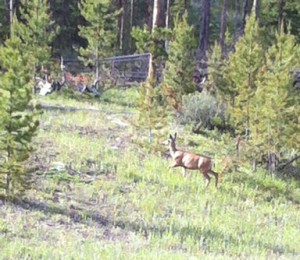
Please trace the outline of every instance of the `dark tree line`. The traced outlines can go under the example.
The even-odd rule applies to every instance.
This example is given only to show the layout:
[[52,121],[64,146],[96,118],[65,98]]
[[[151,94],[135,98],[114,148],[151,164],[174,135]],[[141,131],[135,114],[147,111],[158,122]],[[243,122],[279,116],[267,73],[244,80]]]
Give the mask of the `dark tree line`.
[[[220,42],[223,51],[225,51],[226,32],[234,43],[244,30],[246,16],[251,12],[254,7],[260,25],[266,27],[266,31],[270,32],[270,40],[274,38],[271,33],[275,28],[279,28],[281,23],[285,23],[286,29],[290,22],[292,33],[297,37],[298,42],[300,38],[298,29],[300,26],[300,2],[295,0],[267,0],[263,1],[255,0],[225,0],[221,1],[199,0],[158,0],[161,12],[159,16],[161,26],[165,26],[172,27],[175,18],[178,13],[182,15],[185,9],[189,15],[189,23],[196,28],[195,33],[198,40],[198,49],[197,58],[199,61],[204,58],[206,51],[212,43],[216,40]],[[87,46],[87,41],[79,35],[79,26],[84,26],[87,22],[80,12],[79,4],[85,0],[49,0],[52,17],[56,24],[60,27],[60,31],[53,40],[52,45],[52,56],[58,56],[63,55],[65,56],[74,57],[78,54],[79,48]],[[111,0],[111,4],[115,10],[121,10],[118,19],[118,38],[116,44],[116,54],[125,54],[134,53],[136,49],[134,41],[131,36],[132,27],[152,26],[154,0]],[[21,18],[19,10],[20,6],[28,4],[28,0],[7,0],[0,2],[0,38],[2,42],[8,37],[10,24],[10,6],[12,3],[14,13]]]

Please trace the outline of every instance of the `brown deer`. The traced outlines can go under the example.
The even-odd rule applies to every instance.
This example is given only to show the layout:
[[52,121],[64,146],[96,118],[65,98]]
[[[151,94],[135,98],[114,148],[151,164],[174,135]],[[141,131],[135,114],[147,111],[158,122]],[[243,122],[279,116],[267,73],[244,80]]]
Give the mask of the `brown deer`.
[[200,170],[205,178],[209,181],[208,182],[206,186],[207,187],[209,186],[211,177],[208,175],[210,174],[214,175],[215,179],[215,185],[217,188],[218,182],[218,173],[217,173],[212,170],[213,162],[211,158],[193,153],[177,150],[176,145],[176,141],[177,133],[175,133],[174,138],[171,134],[168,140],[169,148],[171,156],[174,161],[174,162],[170,167],[170,168],[175,167],[182,167],[183,169],[183,177],[185,177],[186,173],[186,169],[195,170]]

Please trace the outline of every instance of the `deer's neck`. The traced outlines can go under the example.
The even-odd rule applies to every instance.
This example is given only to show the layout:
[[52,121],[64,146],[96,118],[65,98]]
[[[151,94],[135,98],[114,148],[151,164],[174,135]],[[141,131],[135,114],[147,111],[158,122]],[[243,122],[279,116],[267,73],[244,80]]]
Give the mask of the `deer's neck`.
[[173,157],[173,156],[177,150],[176,146],[171,144],[169,147],[170,153],[172,157]]

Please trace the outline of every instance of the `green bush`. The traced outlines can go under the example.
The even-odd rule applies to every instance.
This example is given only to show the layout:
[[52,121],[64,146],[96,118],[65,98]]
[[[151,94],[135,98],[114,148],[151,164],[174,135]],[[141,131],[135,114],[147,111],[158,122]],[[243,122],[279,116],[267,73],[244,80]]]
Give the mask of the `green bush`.
[[202,129],[206,129],[211,130],[215,128],[224,131],[230,128],[226,125],[226,108],[224,104],[220,102],[214,97],[207,93],[197,93],[195,94],[191,94],[183,96],[183,108],[182,123],[189,123],[193,124],[193,131],[199,133]]

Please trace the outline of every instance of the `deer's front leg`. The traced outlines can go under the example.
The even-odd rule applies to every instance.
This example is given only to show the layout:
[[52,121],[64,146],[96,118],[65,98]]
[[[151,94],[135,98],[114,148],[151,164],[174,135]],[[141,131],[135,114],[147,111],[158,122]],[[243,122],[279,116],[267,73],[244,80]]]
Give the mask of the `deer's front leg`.
[[184,167],[182,167],[182,176],[185,177],[186,175],[186,168]]
[[172,162],[171,166],[170,164],[168,168],[170,169],[171,168],[178,167],[177,163],[176,162]]

